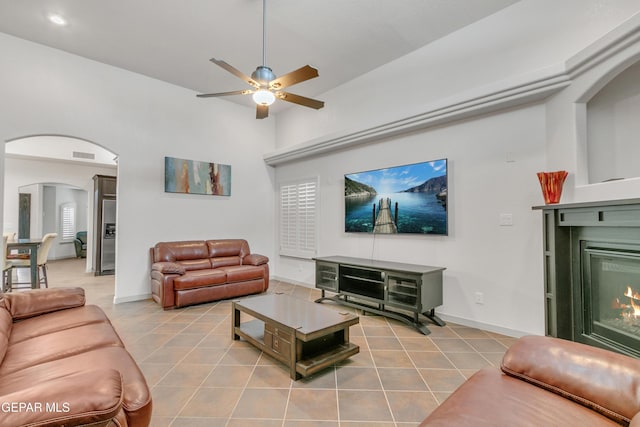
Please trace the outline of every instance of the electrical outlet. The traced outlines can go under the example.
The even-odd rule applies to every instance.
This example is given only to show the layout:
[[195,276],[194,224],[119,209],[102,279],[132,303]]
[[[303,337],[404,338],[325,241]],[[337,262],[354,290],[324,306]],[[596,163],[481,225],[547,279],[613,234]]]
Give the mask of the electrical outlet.
[[475,303],[478,304],[484,304],[484,297],[482,292],[476,292],[475,295]]

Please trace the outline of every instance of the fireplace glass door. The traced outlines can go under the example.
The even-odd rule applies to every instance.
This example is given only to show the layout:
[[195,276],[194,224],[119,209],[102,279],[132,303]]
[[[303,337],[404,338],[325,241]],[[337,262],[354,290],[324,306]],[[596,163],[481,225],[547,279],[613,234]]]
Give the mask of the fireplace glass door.
[[582,316],[583,333],[607,346],[612,346],[624,352],[640,355],[640,247],[632,247],[618,244],[604,245],[600,243],[583,243],[582,259],[583,263],[582,292],[583,307]]

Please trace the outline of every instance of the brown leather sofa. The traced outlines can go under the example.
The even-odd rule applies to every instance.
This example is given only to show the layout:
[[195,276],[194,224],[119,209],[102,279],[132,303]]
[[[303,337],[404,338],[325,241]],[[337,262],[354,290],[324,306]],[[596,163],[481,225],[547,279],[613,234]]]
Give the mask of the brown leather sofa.
[[248,242],[242,239],[227,239],[223,240],[161,242],[156,244],[151,250],[151,287],[153,299],[165,309],[179,307],[264,292],[268,289],[269,281],[268,257],[257,254],[251,254]]
[[582,426],[640,426],[640,360],[586,345],[550,337],[528,336],[519,339],[504,355],[500,368],[485,368],[477,372],[464,383],[423,421],[421,426]]
[[97,306],[85,304],[84,290],[80,288],[51,288],[4,294],[0,301],[0,426],[73,426],[82,425],[123,427],[150,425],[152,407],[151,395],[144,377],[137,365],[126,349],[104,312]]

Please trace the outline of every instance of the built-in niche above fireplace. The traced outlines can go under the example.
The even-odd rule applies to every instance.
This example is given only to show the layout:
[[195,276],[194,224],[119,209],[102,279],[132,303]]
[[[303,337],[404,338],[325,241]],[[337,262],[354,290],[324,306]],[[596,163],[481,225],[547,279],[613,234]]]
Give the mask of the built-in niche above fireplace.
[[552,336],[589,344],[640,358],[640,199],[629,200],[553,205],[534,207],[543,211],[544,236],[543,241],[544,253],[546,334]]

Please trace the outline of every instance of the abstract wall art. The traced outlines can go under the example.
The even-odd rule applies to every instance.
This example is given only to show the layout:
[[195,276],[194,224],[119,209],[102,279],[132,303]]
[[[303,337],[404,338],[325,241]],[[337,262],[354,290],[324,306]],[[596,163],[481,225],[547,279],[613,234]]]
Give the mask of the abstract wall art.
[[202,161],[188,160],[170,157],[165,157],[165,192],[174,193],[183,193],[209,195],[230,196],[231,192],[231,166],[222,164]]

